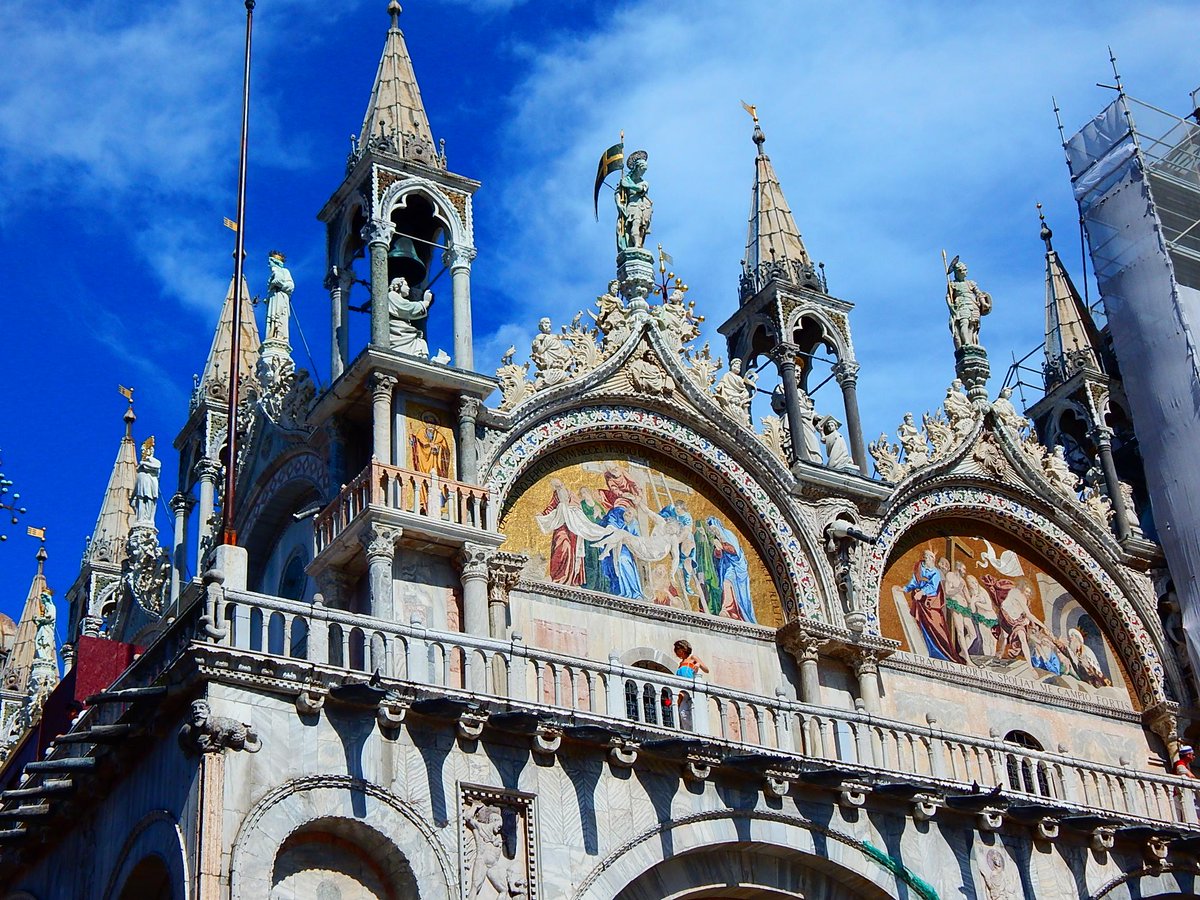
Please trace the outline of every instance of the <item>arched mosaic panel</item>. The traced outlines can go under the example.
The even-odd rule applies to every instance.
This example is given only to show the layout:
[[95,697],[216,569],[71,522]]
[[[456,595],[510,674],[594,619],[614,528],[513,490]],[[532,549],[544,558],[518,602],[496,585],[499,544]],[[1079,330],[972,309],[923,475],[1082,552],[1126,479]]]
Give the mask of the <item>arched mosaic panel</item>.
[[979,488],[961,487],[935,490],[916,497],[889,515],[880,531],[879,540],[864,563],[864,592],[869,629],[881,633],[880,603],[894,603],[886,577],[888,562],[907,534],[921,523],[936,518],[971,519],[991,524],[1012,536],[1027,552],[1042,560],[1071,585],[1071,595],[1083,607],[1101,617],[1099,623],[1125,667],[1132,691],[1145,707],[1165,700],[1163,666],[1152,639],[1133,604],[1098,560],[1069,533],[1017,500]]
[[820,621],[831,621],[822,597],[835,595],[832,586],[817,582],[810,559],[816,555],[812,535],[799,535],[760,483],[740,463],[703,436],[669,417],[651,411],[604,405],[573,410],[532,427],[505,448],[491,466],[486,481],[505,511],[509,505],[508,493],[529,468],[556,451],[590,438],[607,442],[627,440],[700,476],[713,493],[753,540],[778,590],[785,619],[802,616]]
[[756,547],[721,498],[695,474],[638,447],[607,443],[602,447],[577,445],[543,459],[523,476],[520,496],[510,503],[499,528],[508,538],[503,548],[529,555],[533,574],[554,583],[774,628],[784,623],[777,589]]

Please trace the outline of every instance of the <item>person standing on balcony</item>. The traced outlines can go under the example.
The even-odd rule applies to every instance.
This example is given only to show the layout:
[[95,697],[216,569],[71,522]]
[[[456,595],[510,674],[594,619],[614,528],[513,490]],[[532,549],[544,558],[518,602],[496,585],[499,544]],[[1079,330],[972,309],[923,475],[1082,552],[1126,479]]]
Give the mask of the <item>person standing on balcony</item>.
[[679,661],[676,672],[679,676],[695,679],[700,673],[709,674],[709,669],[698,657],[694,655],[692,647],[688,641],[681,639],[674,642],[674,653]]
[[1194,760],[1194,750],[1190,745],[1184,744],[1179,747],[1179,756],[1173,767],[1174,773],[1182,777],[1196,779],[1197,777],[1192,771],[1191,766]]

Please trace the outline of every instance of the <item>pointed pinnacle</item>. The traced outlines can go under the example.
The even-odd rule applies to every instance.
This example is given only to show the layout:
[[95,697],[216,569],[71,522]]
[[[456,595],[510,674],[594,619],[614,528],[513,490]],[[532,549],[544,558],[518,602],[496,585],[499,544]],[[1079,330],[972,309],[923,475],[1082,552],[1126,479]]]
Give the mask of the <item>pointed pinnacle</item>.
[[399,17],[402,12],[401,4],[395,0],[391,0],[388,6],[388,12],[391,18],[391,24],[390,28],[393,30],[399,30]]

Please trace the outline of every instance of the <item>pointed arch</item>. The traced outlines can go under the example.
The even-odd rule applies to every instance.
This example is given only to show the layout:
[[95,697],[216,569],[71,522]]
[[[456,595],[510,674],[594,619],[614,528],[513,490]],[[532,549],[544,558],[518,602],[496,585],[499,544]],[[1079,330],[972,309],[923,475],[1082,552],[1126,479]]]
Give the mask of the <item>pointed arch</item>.
[[453,202],[439,186],[431,180],[415,176],[406,176],[388,185],[378,203],[379,218],[390,221],[396,210],[406,207],[410,197],[416,195],[425,199],[433,206],[435,215],[447,229],[450,246],[463,249],[472,247],[470,224],[465,213],[461,215]]

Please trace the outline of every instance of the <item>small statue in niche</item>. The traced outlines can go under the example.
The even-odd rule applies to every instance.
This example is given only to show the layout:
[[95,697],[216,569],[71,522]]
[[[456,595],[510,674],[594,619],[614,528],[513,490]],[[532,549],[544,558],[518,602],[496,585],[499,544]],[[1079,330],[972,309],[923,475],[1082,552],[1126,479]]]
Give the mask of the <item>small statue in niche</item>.
[[797,400],[800,410],[800,428],[803,438],[803,452],[800,458],[813,463],[820,464],[822,459],[820,447],[822,442],[817,433],[817,424],[821,418],[816,414],[812,398],[803,389],[797,389]]
[[47,588],[40,593],[38,611],[33,620],[36,629],[34,639],[35,659],[40,660],[56,661],[56,611],[51,592]]
[[527,885],[520,861],[507,855],[504,837],[504,817],[501,807],[476,800],[464,809],[464,824],[471,841],[472,857],[469,868],[468,897],[472,900],[511,900],[527,897]]
[[617,251],[633,248],[644,248],[646,236],[650,233],[653,204],[648,195],[649,185],[644,176],[648,166],[648,154],[643,150],[637,150],[630,154],[627,160],[627,172],[623,174],[614,196],[617,209]]
[[673,384],[669,376],[659,365],[651,349],[647,348],[640,354],[633,357],[629,362],[626,370],[629,384],[636,392],[648,396],[663,396],[671,394],[673,390]]
[[141,458],[138,465],[134,489],[131,498],[131,503],[134,513],[134,525],[154,528],[155,509],[159,498],[159,478],[162,464],[154,456],[155,441],[152,435],[146,439],[141,448]]
[[846,442],[838,430],[842,424],[832,415],[826,415],[820,421],[820,428],[826,448],[827,458],[827,466],[832,469],[847,470],[852,470],[857,468],[847,448]]
[[562,336],[553,333],[551,319],[544,317],[539,320],[539,332],[534,339],[529,357],[536,367],[534,390],[541,390],[560,384],[569,378],[569,370],[572,360],[572,353]]
[[424,322],[434,299],[432,292],[428,290],[424,291],[423,297],[418,300],[411,299],[411,289],[406,279],[398,276],[390,282],[388,296],[388,307],[390,342],[390,349],[397,352],[426,359],[430,356],[423,328],[415,323]]
[[963,439],[973,430],[975,422],[975,411],[974,407],[966,395],[962,380],[955,378],[947,390],[943,405],[950,425],[953,431],[955,443]]
[[266,341],[278,343],[287,346],[289,342],[289,321],[291,305],[291,296],[294,291],[294,281],[289,271],[284,265],[286,258],[280,251],[271,251],[268,257],[270,271],[267,288],[268,292],[266,323]]
[[960,350],[966,347],[979,347],[979,337],[981,317],[991,312],[993,298],[986,292],[981,290],[975,282],[967,278],[968,268],[957,255],[947,268],[947,292],[946,301],[950,314],[949,325],[955,349]]

